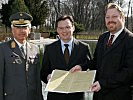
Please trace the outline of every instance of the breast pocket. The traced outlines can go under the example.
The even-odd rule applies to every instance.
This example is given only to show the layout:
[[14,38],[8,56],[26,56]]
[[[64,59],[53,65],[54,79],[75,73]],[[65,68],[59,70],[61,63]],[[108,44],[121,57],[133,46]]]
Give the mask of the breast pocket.
[[17,68],[21,63],[22,65],[22,61],[20,57],[18,56],[13,55],[9,55],[4,59],[6,59],[5,62],[5,74],[7,75],[11,75],[11,76],[15,74],[16,70],[16,66]]
[[12,94],[13,93],[13,89],[5,89],[4,92],[4,96],[8,96]]
[[21,64],[22,62],[22,61],[19,55],[13,54],[12,54],[8,57],[7,58],[7,63],[12,64]]

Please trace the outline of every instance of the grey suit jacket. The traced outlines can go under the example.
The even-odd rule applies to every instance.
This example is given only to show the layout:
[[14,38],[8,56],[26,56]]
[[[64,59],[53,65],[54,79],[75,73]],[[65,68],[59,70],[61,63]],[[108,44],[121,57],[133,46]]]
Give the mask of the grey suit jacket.
[[[82,69],[82,70],[86,70],[88,67],[89,60],[91,59],[90,53],[89,50],[89,45],[79,41],[78,42],[75,38],[73,42],[73,47],[70,58],[69,57],[69,61],[68,64],[66,64],[62,50],[61,45],[61,44],[60,40],[57,41],[51,44],[46,46],[45,48],[43,60],[41,74],[41,78],[46,84],[47,82],[47,78],[48,74],[52,74],[50,73],[55,69],[65,70],[69,70],[76,65],[81,65]],[[48,100],[55,100],[53,99],[57,98],[57,100],[66,100],[64,99],[71,100],[81,100],[83,96],[83,94],[81,93],[77,94],[73,93],[75,94],[64,94],[48,93]]]
[[[3,43],[0,44],[0,100],[42,100],[41,82],[40,79],[39,55],[39,51],[38,47],[30,43],[27,43],[27,57],[24,57],[21,52],[16,42],[14,42],[15,44],[16,45],[12,44],[14,40],[13,40]],[[28,71],[26,71],[26,64],[28,67]]]

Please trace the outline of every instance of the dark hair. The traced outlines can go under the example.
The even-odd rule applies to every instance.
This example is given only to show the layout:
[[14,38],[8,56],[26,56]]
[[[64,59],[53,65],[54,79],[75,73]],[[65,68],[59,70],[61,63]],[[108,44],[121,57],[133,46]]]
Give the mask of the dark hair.
[[106,6],[105,11],[106,14],[107,12],[107,10],[110,9],[116,8],[119,12],[121,16],[125,16],[124,12],[121,7],[114,3],[110,3]]
[[74,21],[72,16],[68,15],[63,15],[65,16],[61,16],[61,17],[57,19],[55,25],[57,29],[58,25],[58,22],[64,20],[69,19],[72,24],[72,27],[74,25]]

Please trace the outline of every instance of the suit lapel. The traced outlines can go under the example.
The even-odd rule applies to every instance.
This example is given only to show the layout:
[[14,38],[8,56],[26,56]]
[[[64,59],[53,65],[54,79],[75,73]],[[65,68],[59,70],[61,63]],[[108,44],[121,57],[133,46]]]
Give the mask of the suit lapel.
[[60,59],[63,64],[66,64],[64,57],[64,55],[62,51],[61,42],[62,41],[58,40],[55,46],[55,51],[57,54],[58,60],[60,58],[62,59]]
[[[66,67],[70,66],[71,63],[74,58],[75,60],[75,57],[78,51],[78,45],[77,47],[78,43],[77,40],[74,39],[72,46],[73,46],[72,49],[71,53],[68,64],[66,64],[64,57],[64,55],[62,51],[61,44],[60,40],[58,41],[57,42],[55,46],[56,46],[55,49],[55,51],[57,54],[58,59],[61,58],[60,61],[61,59],[62,64],[66,65]],[[68,67],[67,69],[69,69]]]
[[[14,40],[11,40],[10,45],[11,48],[13,52],[17,54],[23,58],[25,59],[25,56],[22,54],[18,45]],[[13,47],[13,45],[14,45],[14,46]]]
[[68,65],[70,65],[72,61],[72,59],[73,61],[78,53],[79,48],[78,45],[79,45],[78,41],[74,39],[72,44],[72,48],[71,55],[70,56]]
[[111,47],[106,50],[105,55],[111,51],[111,50],[116,48],[121,42],[125,36],[126,35],[125,28],[116,39],[112,45]]
[[27,53],[26,52],[27,57],[27,61],[30,57],[31,56],[35,55],[31,53],[34,53],[30,51],[32,51],[32,45],[31,47],[30,43],[27,42],[26,47],[27,51],[26,49]]
[[109,40],[110,33],[109,32],[105,34],[108,34],[106,35],[103,43],[105,53],[107,49],[108,38]]

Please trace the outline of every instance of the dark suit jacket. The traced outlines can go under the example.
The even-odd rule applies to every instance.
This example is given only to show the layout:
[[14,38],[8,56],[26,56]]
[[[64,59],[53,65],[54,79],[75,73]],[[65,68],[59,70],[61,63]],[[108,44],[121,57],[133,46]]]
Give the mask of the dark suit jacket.
[[119,35],[110,48],[107,48],[107,44],[106,46],[109,36],[109,32],[107,32],[101,35],[99,38],[94,55],[93,63],[93,67],[94,67],[94,65],[97,70],[96,81],[99,81],[100,84],[102,89],[97,93],[95,93],[94,98],[94,100],[131,100],[130,88],[129,87],[131,83],[130,83],[133,78],[133,33],[130,32],[126,29],[124,29],[120,35]]
[[[68,66],[65,62],[64,56],[62,51],[61,44],[60,40],[57,41],[51,44],[46,46],[45,49],[44,54],[42,67],[41,74],[41,78],[46,84],[47,82],[47,78],[48,74],[52,74],[50,73],[55,69],[65,70],[69,70],[76,65],[81,65],[82,69],[85,70],[89,67],[88,66],[87,64],[91,58],[90,55],[89,49],[87,44],[80,42],[74,39],[73,43],[73,47],[71,55],[69,61]],[[48,100],[55,100],[55,97],[58,100],[79,100],[83,99],[83,93],[64,94],[56,93],[48,93]]]
[[39,65],[39,52],[38,47],[32,44],[27,45],[27,64],[29,68],[27,72],[25,69],[26,65],[26,60],[20,51],[20,50],[17,44],[14,42],[16,46],[12,46],[12,41],[15,41],[13,40],[3,43],[0,44],[0,100],[40,100],[44,99],[42,97],[41,85],[40,76],[40,69],[38,65]]

